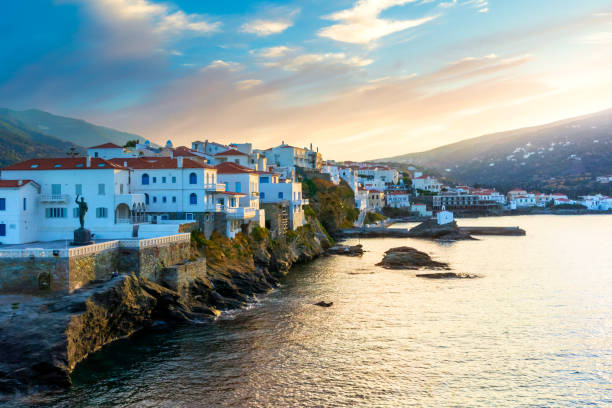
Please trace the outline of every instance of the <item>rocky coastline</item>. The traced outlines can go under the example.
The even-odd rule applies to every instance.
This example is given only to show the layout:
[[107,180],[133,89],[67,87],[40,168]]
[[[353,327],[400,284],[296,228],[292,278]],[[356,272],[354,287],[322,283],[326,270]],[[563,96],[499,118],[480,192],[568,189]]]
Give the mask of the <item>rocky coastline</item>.
[[330,239],[316,217],[309,217],[306,225],[273,240],[267,230],[258,227],[249,235],[238,234],[232,241],[215,233],[209,240],[196,233],[192,235],[192,255],[184,262],[195,271],[191,279],[177,283],[170,270],[169,278],[155,282],[133,275],[123,275],[104,282],[97,282],[70,294],[31,298],[24,301],[0,304],[0,394],[26,393],[65,388],[71,385],[70,374],[79,362],[113,341],[130,336],[159,322],[200,322],[211,321],[223,311],[240,308],[256,295],[268,292],[277,287],[281,279],[294,264],[308,262],[323,254],[331,246]]

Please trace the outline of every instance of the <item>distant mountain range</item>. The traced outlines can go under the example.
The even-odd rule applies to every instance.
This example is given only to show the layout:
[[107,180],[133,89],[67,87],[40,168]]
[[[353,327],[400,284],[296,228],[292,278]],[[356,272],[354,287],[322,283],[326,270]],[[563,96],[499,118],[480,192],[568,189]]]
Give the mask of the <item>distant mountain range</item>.
[[466,140],[427,151],[382,159],[375,161],[403,164],[413,164],[434,171],[450,180],[462,183],[494,186],[502,190],[508,190],[515,186],[533,189],[554,189],[564,191],[583,193],[602,188],[592,182],[596,176],[612,174],[612,109],[601,112],[560,121],[545,125],[492,134]]
[[2,166],[35,157],[64,157],[72,146],[79,152],[83,153],[87,147],[110,142],[123,146],[128,140],[145,140],[140,136],[92,124],[83,120],[54,115],[43,111],[34,109],[19,111],[4,108],[0,108],[0,162]]

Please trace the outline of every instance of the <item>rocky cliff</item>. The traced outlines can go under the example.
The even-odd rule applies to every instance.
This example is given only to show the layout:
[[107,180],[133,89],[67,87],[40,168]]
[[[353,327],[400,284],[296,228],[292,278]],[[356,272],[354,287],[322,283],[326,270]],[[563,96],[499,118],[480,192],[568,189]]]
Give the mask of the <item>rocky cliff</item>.
[[190,260],[168,268],[162,275],[158,283],[134,275],[120,276],[105,282],[99,282],[69,294],[0,302],[0,393],[29,392],[39,389],[70,387],[70,373],[79,362],[105,345],[153,325],[157,321],[201,321],[214,318],[223,310],[240,308],[254,295],[267,292],[277,286],[281,277],[296,263],[309,261],[322,254],[330,245],[325,232],[316,218],[308,218],[310,223],[277,239],[271,239],[267,230],[258,228],[248,236],[240,234],[233,240],[215,234],[209,241],[196,233],[193,234],[193,252]]

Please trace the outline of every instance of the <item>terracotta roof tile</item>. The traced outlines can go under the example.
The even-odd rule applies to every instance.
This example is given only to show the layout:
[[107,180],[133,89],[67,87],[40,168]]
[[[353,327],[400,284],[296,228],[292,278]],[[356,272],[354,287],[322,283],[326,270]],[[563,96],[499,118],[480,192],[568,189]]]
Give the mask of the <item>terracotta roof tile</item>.
[[34,181],[30,180],[0,180],[0,188],[16,188],[24,186],[30,183],[32,183],[36,184]]
[[91,158],[91,167],[86,167],[86,157],[77,157],[73,158],[41,158],[28,160],[12,165],[3,168],[2,171],[11,170],[94,170],[125,169],[121,162],[111,161],[100,158]]
[[123,148],[113,143],[106,143],[104,144],[99,145],[91,147],[89,148],[91,149],[110,149]]
[[215,154],[215,156],[248,156],[248,155],[244,153],[234,149],[232,149],[219,153]]
[[[125,163],[127,168],[136,169],[178,169],[178,159],[167,157],[141,157],[139,158],[121,158],[111,159],[111,162],[122,165]],[[188,158],[184,158],[182,168],[195,169],[200,168],[209,169],[213,169],[214,167]]]

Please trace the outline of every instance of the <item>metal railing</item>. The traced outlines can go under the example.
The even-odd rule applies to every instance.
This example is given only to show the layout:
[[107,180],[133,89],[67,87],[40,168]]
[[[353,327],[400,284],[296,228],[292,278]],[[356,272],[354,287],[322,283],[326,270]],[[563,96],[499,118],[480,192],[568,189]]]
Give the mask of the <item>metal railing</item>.
[[43,202],[64,202],[68,201],[68,195],[62,194],[56,194],[58,195],[52,194],[42,194],[41,197],[40,201]]

